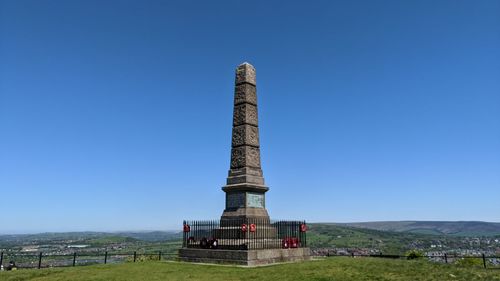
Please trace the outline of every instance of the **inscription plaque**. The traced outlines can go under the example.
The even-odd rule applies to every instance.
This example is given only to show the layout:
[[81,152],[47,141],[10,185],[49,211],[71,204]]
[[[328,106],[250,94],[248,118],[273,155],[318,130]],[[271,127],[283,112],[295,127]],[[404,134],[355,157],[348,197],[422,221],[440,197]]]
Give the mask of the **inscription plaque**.
[[235,208],[244,207],[245,203],[245,197],[244,193],[228,193],[226,196],[226,208]]
[[247,193],[247,207],[253,207],[260,208],[264,208],[264,194],[254,193]]

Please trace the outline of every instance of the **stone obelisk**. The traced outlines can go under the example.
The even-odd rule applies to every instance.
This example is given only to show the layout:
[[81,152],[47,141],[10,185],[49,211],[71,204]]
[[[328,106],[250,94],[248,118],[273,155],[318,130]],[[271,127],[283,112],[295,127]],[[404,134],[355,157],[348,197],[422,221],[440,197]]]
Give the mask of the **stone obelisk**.
[[268,213],[265,207],[265,194],[269,189],[265,184],[261,167],[256,88],[256,77],[255,68],[246,62],[237,67],[236,71],[230,168],[228,173],[227,182],[222,188],[226,196],[226,204],[220,222],[210,221],[183,221],[183,246],[179,251],[179,259],[183,261],[218,263],[231,263],[251,266],[281,262],[299,261],[310,259],[310,249],[306,248],[305,223],[296,221],[283,221],[271,223]]
[[269,188],[265,185],[261,166],[257,107],[256,74],[255,68],[250,64],[245,62],[237,67],[236,71],[234,101],[232,139],[230,169],[228,173],[227,183],[222,188],[226,195],[226,205],[221,219],[242,218],[248,218],[269,219],[269,215],[265,207],[265,193]]

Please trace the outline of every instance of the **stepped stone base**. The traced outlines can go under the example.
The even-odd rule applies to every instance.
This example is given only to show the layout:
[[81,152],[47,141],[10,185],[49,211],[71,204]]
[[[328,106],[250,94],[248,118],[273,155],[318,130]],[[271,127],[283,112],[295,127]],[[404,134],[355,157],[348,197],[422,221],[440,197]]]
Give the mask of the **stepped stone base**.
[[295,262],[309,260],[311,259],[309,248],[276,249],[243,250],[230,250],[208,249],[203,249],[183,248],[179,250],[179,257],[180,261],[205,263],[228,264],[232,264],[250,266],[254,266],[270,264],[280,262]]

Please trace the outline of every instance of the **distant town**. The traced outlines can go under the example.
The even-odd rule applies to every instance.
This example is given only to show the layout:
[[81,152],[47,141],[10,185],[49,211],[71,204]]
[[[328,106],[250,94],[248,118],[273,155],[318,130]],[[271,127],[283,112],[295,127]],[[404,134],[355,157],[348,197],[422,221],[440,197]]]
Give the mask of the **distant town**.
[[[119,232],[115,233],[93,232],[50,233],[19,235],[0,235],[0,250],[3,254],[4,261],[13,260],[21,267],[35,267],[42,252],[44,266],[68,266],[75,262],[79,265],[102,263],[105,254],[108,263],[113,263],[129,261],[133,259],[142,259],[175,258],[178,250],[181,246],[181,232],[153,231],[155,232]],[[353,256],[387,255],[404,256],[410,251],[417,251],[432,261],[439,262],[454,262],[464,256],[475,257],[492,257],[500,255],[500,234],[488,233],[472,235],[430,234],[425,234],[408,231],[394,231],[380,230],[337,224],[318,223],[311,224],[307,234],[308,244],[314,256],[334,256],[338,255]],[[500,259],[494,258],[488,258],[489,265],[500,266]]]

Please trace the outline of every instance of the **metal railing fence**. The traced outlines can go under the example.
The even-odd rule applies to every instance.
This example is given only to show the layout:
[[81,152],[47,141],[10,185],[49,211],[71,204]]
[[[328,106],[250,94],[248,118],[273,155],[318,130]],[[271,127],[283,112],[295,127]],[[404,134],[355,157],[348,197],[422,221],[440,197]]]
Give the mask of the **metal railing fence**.
[[[102,264],[112,264],[128,262],[140,262],[170,260],[177,260],[178,255],[177,251],[138,252],[120,253],[105,252],[93,253],[84,252],[80,253],[76,252],[71,254],[46,254],[42,253],[30,254],[20,253],[0,252],[0,265],[3,265],[4,270],[8,270],[10,261],[15,261],[16,268],[23,269],[39,269],[55,267],[65,267],[80,266]],[[346,254],[328,253],[321,255],[315,253],[313,248],[313,256],[320,257],[339,257],[362,258],[377,258],[415,260],[422,259],[439,263],[481,267],[487,269],[495,269],[500,270],[500,256],[482,254],[475,256],[464,256],[453,254],[433,255],[424,255],[416,257],[409,257],[408,255],[386,254],[366,254],[352,253]],[[465,261],[464,263],[459,261]]]
[[269,219],[253,218],[247,218],[243,219],[231,219],[192,221],[183,221],[183,239],[182,248],[189,248],[222,249],[239,250],[264,249],[289,248],[298,248],[307,247],[307,237],[306,233],[307,227],[305,221],[270,221]]
[[172,250],[164,252],[160,251],[154,252],[138,252],[136,251],[127,253],[99,252],[75,252],[71,254],[48,254],[41,252],[34,254],[4,252],[0,252],[0,265],[4,270],[8,270],[11,262],[14,262],[16,268],[34,268],[67,267],[81,265],[107,264],[112,263],[150,261],[154,260],[158,261],[165,260],[173,260],[177,259],[177,252],[170,251]]

